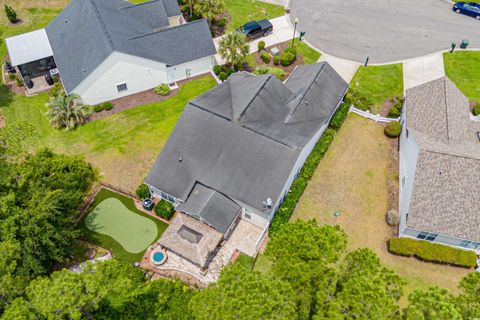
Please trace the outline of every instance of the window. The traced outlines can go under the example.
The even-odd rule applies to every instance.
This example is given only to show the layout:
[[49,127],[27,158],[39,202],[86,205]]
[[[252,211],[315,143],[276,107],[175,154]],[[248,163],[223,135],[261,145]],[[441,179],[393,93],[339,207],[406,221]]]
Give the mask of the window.
[[244,216],[246,219],[251,220],[251,215],[246,213],[245,212]]
[[126,90],[128,90],[127,85],[126,83],[121,83],[123,84],[118,84],[117,87],[118,92],[128,91]]
[[417,235],[417,239],[422,239],[422,240],[426,238],[428,236],[428,232],[421,232]]
[[168,200],[168,195],[166,193],[162,192],[161,191],[161,195],[162,199]]
[[466,248],[471,242],[472,241],[464,240],[460,243],[460,245],[458,246]]
[[174,197],[173,197],[169,195],[168,196],[168,201],[172,203],[176,202],[175,201]]
[[427,237],[426,236],[426,240],[430,241],[434,241],[438,235],[438,234],[429,233]]
[[402,179],[401,187],[403,190],[406,181],[406,177],[405,175]]
[[472,249],[480,249],[480,243],[475,242],[471,242],[467,247],[467,248]]

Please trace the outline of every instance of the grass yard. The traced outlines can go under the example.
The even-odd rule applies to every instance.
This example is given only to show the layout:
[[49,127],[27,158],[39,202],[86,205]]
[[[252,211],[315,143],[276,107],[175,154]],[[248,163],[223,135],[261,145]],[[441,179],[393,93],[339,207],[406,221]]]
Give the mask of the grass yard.
[[106,189],[101,189],[93,202],[89,211],[79,224],[84,232],[85,237],[89,240],[102,247],[111,249],[115,257],[119,260],[129,262],[135,262],[140,260],[144,252],[149,245],[158,239],[168,226],[166,224],[144,213],[136,208],[132,199]]
[[457,51],[451,54],[449,53],[444,53],[445,73],[468,98],[476,102],[480,102],[480,51]]
[[[392,255],[387,252],[386,241],[393,236],[392,229],[385,223],[385,215],[388,209],[388,199],[387,180],[389,160],[389,142],[383,133],[383,127],[359,116],[350,114],[338,133],[307,187],[291,219],[309,219],[314,218],[321,224],[339,224],[349,236],[348,250],[364,247],[374,250],[381,258],[383,262],[407,280],[404,298],[415,288],[425,288],[431,285],[436,285],[448,288],[456,293],[458,281],[467,274],[467,270],[448,266],[422,262],[413,258],[408,258]],[[261,254],[257,259],[255,269],[261,271],[269,270],[269,260]],[[342,214],[337,219],[334,214],[337,210]]]
[[56,152],[68,154],[79,154],[85,156],[87,160],[100,170],[103,181],[131,191],[134,191],[141,182],[172,131],[180,115],[188,101],[205,92],[216,85],[212,77],[208,76],[203,78],[197,79],[183,85],[178,93],[170,99],[156,103],[149,104],[130,109],[102,119],[91,122],[71,132],[56,130],[51,128],[45,115],[46,109],[45,104],[48,100],[48,96],[44,94],[32,97],[13,95],[4,96],[0,101],[0,109],[4,116],[6,123],[25,120],[30,122],[35,126],[38,143],[37,147],[47,147]]
[[225,7],[231,16],[231,20],[227,27],[227,32],[232,31],[238,28],[242,25],[252,20],[270,19],[274,18],[279,17],[285,14],[283,6],[276,5],[255,0],[225,0]]
[[359,67],[350,84],[352,90],[357,91],[359,95],[368,98],[374,105],[371,111],[374,113],[378,113],[386,99],[393,96],[403,96],[403,73],[402,64],[391,64],[393,65],[371,66],[366,67],[362,66]]
[[299,41],[299,38],[296,38],[294,44],[295,42],[295,48],[297,48],[297,52],[302,56],[303,60],[303,64],[311,64],[316,63],[319,59],[321,55],[319,52],[309,46],[307,43]]

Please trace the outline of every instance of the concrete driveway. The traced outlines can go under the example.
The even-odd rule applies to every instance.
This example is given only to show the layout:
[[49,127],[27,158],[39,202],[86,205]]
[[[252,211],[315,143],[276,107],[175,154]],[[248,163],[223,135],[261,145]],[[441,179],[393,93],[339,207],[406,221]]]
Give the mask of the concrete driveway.
[[449,48],[452,42],[457,42],[457,49],[462,39],[470,39],[470,47],[480,48],[480,22],[468,16],[457,14],[452,11],[452,3],[446,0],[345,0],[341,1],[321,0],[291,0],[291,19],[298,17],[299,21],[298,27],[299,31],[306,31],[306,39],[321,50],[331,55],[346,59],[363,62],[368,55],[371,63],[382,63],[401,60],[425,55]]

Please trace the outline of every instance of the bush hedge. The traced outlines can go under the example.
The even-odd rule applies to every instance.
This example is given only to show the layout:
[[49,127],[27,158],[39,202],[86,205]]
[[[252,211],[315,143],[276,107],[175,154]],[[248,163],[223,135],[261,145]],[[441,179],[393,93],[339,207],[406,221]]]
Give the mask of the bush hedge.
[[161,217],[167,220],[170,220],[174,213],[174,208],[172,204],[171,203],[164,200],[160,200],[156,205],[154,208],[154,210],[157,216]]
[[280,56],[276,55],[274,57],[274,65],[280,65]]
[[264,53],[262,53],[261,56],[262,61],[266,63],[267,64],[269,64],[271,59],[270,54],[266,52]]
[[285,51],[281,54],[280,58],[280,62],[282,66],[290,66],[294,62],[296,57],[290,53]]
[[[325,131],[320,139],[305,162],[298,176],[290,187],[290,191],[287,195],[275,214],[269,229],[269,234],[272,235],[279,230],[280,226],[288,222],[295,208],[309,181],[313,175],[320,161],[328,149],[336,133],[345,119],[348,113],[349,105],[345,103],[342,103],[333,116],[329,128]],[[334,118],[336,123],[333,125]]]
[[399,109],[396,108],[398,107],[392,106],[389,111],[387,115],[388,118],[396,118],[400,117],[400,113]]
[[354,89],[350,88],[347,93],[345,97],[345,102],[349,104],[350,105],[352,105],[358,109],[365,110],[363,111],[371,110],[371,105],[372,107],[374,103],[369,99],[365,97],[360,94]]
[[103,110],[107,110],[106,111],[113,109],[113,105],[112,102],[108,101],[106,102],[104,102],[103,105]]
[[384,130],[384,132],[386,136],[391,138],[395,138],[399,136],[401,132],[401,125],[400,123],[395,121],[396,122],[391,122],[387,124]]
[[213,68],[214,73],[218,76],[219,76],[219,75],[223,70],[222,66],[218,65],[215,65]]
[[259,52],[263,50],[264,49],[266,45],[265,41],[261,40],[262,41],[259,41],[257,45],[258,49]]
[[472,114],[475,116],[479,116],[480,114],[480,104],[477,103],[477,105],[476,103],[472,110]]
[[283,51],[291,54],[295,57],[297,56],[297,49],[293,47],[289,47],[287,48]]
[[139,185],[136,190],[136,194],[139,198],[143,200],[144,199],[149,198],[151,197],[150,192],[148,186],[142,183],[142,184]]
[[452,247],[436,243],[432,243],[427,241],[408,238],[396,238],[388,240],[388,249],[391,253],[403,256],[411,257],[413,256],[419,259],[430,262],[442,264],[446,264],[470,268],[476,266],[477,255],[472,251],[459,249]]
[[169,86],[167,84],[163,83],[162,83],[154,89],[154,92],[159,95],[162,96],[167,96],[170,92],[171,91]]

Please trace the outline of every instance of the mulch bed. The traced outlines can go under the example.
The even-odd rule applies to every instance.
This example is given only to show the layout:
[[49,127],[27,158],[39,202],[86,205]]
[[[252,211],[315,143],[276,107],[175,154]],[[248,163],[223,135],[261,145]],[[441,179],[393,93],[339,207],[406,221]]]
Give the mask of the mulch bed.
[[[291,46],[291,41],[285,41],[285,42],[270,46],[266,48],[260,52],[255,52],[255,58],[257,67],[272,67],[282,69],[285,73],[284,78],[287,78],[290,73],[294,70],[296,66],[303,63],[303,57],[299,54],[297,54],[297,57],[293,64],[289,66],[275,65],[273,62],[273,54],[269,64],[265,64],[265,63],[261,58],[261,54],[265,52],[271,53],[270,50],[275,47],[279,50],[279,55],[287,48]],[[249,72],[254,72],[255,68],[245,64],[244,69]]]
[[141,92],[117,99],[111,101],[113,105],[113,109],[106,111],[106,110],[96,113],[88,117],[88,122],[96,120],[113,115],[114,114],[142,105],[163,101],[172,97],[179,91],[182,85],[188,82],[205,76],[205,74],[197,76],[177,82],[178,88],[173,90],[166,96],[161,96],[157,94],[151,89]]

